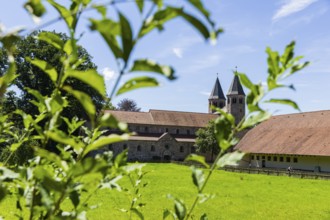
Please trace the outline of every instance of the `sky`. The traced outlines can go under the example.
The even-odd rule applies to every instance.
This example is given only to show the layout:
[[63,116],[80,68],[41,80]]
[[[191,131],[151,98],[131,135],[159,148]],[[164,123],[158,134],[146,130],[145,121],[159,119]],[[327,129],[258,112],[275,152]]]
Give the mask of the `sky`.
[[[296,91],[285,89],[276,92],[268,97],[281,98],[287,98],[296,101],[303,112],[322,110],[330,110],[330,93],[329,89],[330,79],[330,0],[274,0],[270,1],[260,0],[206,0],[205,5],[212,15],[212,19],[225,31],[219,37],[215,45],[205,41],[195,30],[181,19],[176,19],[165,25],[165,31],[161,32],[155,31],[142,40],[134,52],[133,57],[153,59],[162,64],[170,64],[175,68],[178,79],[174,81],[169,81],[162,77],[157,77],[160,83],[160,87],[136,90],[113,98],[114,105],[124,98],[134,99],[144,112],[150,109],[158,109],[195,112],[208,112],[208,98],[217,76],[226,95],[233,77],[233,72],[236,66],[238,71],[246,73],[254,83],[265,82],[267,75],[267,57],[265,50],[267,46],[282,53],[286,45],[295,39],[296,43],[295,55],[304,55],[303,61],[310,61],[311,65],[282,83],[295,85]],[[78,42],[93,56],[93,61],[98,67],[98,71],[105,76],[108,93],[110,93],[118,73],[115,60],[102,39],[98,34],[88,30],[86,19],[96,14],[88,13],[82,16],[82,21],[79,26],[77,35],[84,34]],[[0,25],[7,31],[17,27],[23,27],[29,31],[48,21],[57,17],[56,12],[47,6],[48,12],[37,25],[22,7],[22,0],[12,0],[3,2],[0,9]],[[134,27],[141,19],[137,12],[136,6],[129,1],[119,7],[121,11],[129,16],[130,21]],[[265,107],[275,114],[284,114],[298,112],[292,108],[279,105],[265,105]],[[43,29],[66,32],[63,24],[55,23]],[[144,75],[144,73],[135,74],[131,73],[123,77],[122,83],[132,77]],[[164,0],[169,3],[182,4],[180,0]]]

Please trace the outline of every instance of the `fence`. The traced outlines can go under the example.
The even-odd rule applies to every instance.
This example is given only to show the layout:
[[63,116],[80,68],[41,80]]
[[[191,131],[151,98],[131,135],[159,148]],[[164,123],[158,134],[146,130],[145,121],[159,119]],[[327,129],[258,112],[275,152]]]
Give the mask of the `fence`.
[[255,168],[235,167],[226,167],[222,170],[233,172],[247,173],[256,174],[277,175],[275,176],[290,176],[298,178],[317,179],[330,179],[330,173],[320,172],[315,172],[300,170],[294,170],[288,171],[285,169],[275,169],[259,168]]

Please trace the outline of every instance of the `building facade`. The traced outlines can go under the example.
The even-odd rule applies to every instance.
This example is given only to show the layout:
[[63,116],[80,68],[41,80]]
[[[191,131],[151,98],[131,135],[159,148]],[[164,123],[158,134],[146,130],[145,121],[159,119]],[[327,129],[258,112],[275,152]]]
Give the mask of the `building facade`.
[[290,167],[297,170],[304,170],[318,172],[330,172],[330,110],[326,111],[321,111],[293,114],[274,116],[268,120],[260,124],[251,130],[244,136],[235,149],[248,153],[239,164],[240,166],[251,167],[277,168],[284,169]]
[[[227,102],[222,90],[219,79],[217,78],[209,98],[209,113],[200,113],[158,110],[149,110],[149,112],[135,112],[108,110],[107,112],[113,115],[119,120],[127,123],[130,131],[135,132],[127,141],[113,144],[108,147],[116,154],[120,153],[123,149],[128,149],[128,160],[133,161],[151,161],[184,160],[190,154],[195,152],[195,134],[197,130],[206,126],[210,120],[214,119],[218,116],[212,106],[220,108],[231,113],[236,117],[237,122],[243,118],[245,113],[245,95],[241,85],[236,75],[233,80],[227,95]],[[204,155],[208,161],[211,156],[207,153]],[[109,132],[119,132],[113,130]]]

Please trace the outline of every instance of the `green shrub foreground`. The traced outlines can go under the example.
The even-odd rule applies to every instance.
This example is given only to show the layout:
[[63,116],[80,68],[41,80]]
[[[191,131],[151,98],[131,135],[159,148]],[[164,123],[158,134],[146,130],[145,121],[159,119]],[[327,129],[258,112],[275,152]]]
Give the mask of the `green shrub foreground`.
[[[212,193],[216,196],[208,202],[202,204],[196,208],[196,216],[191,216],[195,219],[204,212],[202,211],[207,209],[209,219],[330,219],[330,210],[328,205],[330,196],[330,185],[327,180],[313,180],[293,178],[285,176],[269,176],[265,175],[236,173],[221,171],[216,171],[209,182],[205,190]],[[167,198],[167,194],[171,194],[179,197],[188,203],[192,202],[193,198],[191,197],[195,192],[190,176],[191,172],[189,167],[175,164],[147,164],[143,169],[148,172],[145,176],[143,182],[149,183],[142,191],[141,201],[146,204],[142,211],[146,219],[161,219],[163,210],[169,208],[173,205],[172,201]],[[96,196],[91,199],[90,204],[99,204],[99,208],[89,211],[88,216],[92,219],[127,219],[127,215],[119,210],[127,208],[131,203],[127,194],[115,191],[103,190],[98,192]],[[1,213],[7,220],[12,218],[11,212],[14,212],[14,200],[10,198],[3,202],[1,208]],[[125,185],[129,186],[126,178],[121,181]]]
[[[54,32],[39,31],[33,39],[44,43],[58,51],[58,61],[53,64],[35,56],[33,52],[27,57],[16,60],[18,43],[24,37],[20,34],[33,31],[17,29],[10,31],[3,31],[0,25],[0,39],[1,53],[4,59],[0,62],[0,145],[2,154],[0,165],[0,195],[1,215],[9,215],[7,219],[88,219],[99,219],[106,215],[105,219],[117,219],[125,216],[130,219],[208,219],[208,213],[217,212],[210,215],[210,219],[238,214],[239,218],[250,217],[253,213],[268,214],[268,218],[276,215],[289,216],[290,211],[282,211],[285,206],[291,207],[286,200],[282,200],[284,194],[295,198],[293,194],[278,192],[277,197],[269,200],[267,195],[258,198],[258,193],[264,189],[257,183],[252,188],[259,190],[251,196],[258,204],[249,209],[245,209],[246,203],[234,200],[228,203],[230,198],[235,198],[235,192],[239,193],[238,199],[246,196],[248,184],[244,182],[245,178],[236,181],[244,184],[231,188],[234,183],[222,186],[228,176],[224,173],[217,172],[218,168],[228,165],[235,165],[245,154],[241,152],[232,152],[228,153],[228,149],[237,144],[236,134],[269,118],[271,114],[259,106],[261,102],[286,104],[299,109],[296,103],[290,100],[279,98],[267,99],[266,95],[276,89],[285,88],[294,89],[293,85],[284,85],[282,81],[307,66],[310,62],[301,62],[302,56],[294,56],[295,41],[288,44],[282,54],[267,48],[268,75],[265,86],[260,82],[255,84],[243,73],[235,73],[246,88],[248,94],[246,100],[248,114],[239,124],[235,124],[235,117],[218,108],[219,117],[215,121],[214,131],[220,152],[210,167],[203,156],[191,154],[185,160],[197,162],[206,169],[192,167],[183,171],[173,165],[157,165],[145,169],[142,164],[127,164],[127,149],[115,156],[110,152],[95,157],[89,156],[113,143],[128,140],[130,133],[127,124],[118,121],[113,115],[97,110],[93,98],[82,88],[76,88],[69,83],[74,79],[91,88],[101,96],[105,102],[116,96],[139,88],[159,86],[156,76],[162,76],[170,80],[176,79],[175,71],[171,66],[160,64],[155,61],[135,56],[137,47],[146,36],[155,30],[162,31],[166,23],[176,18],[182,18],[207,41],[215,42],[222,31],[215,22],[201,0],[188,0],[179,5],[174,1],[153,0],[149,1],[127,1],[115,0],[102,3],[90,0],[72,0],[64,5],[55,0],[26,0],[24,6],[34,19],[43,18],[49,7],[57,11],[59,17],[42,24],[37,29],[59,21],[66,25],[68,37],[64,39]],[[89,30],[99,33],[116,61],[119,75],[108,97],[104,79],[95,68],[85,69],[80,68],[87,58],[79,57],[79,39],[84,36],[76,31],[80,23],[80,19],[86,19]],[[47,95],[42,92],[47,88],[25,88],[36,110],[33,114],[20,109],[6,108],[7,89],[14,84],[20,74],[18,62],[25,62],[28,67],[31,80],[38,78],[30,67],[33,66],[41,70],[49,79],[53,89]],[[74,103],[71,98],[77,100],[82,107],[85,117],[65,116],[64,112]],[[126,11],[124,3],[133,5],[141,18],[139,23],[133,14]],[[280,201],[279,206],[274,207],[274,214],[262,209],[275,201]],[[23,162],[18,156],[24,154],[25,147],[31,152],[32,158]],[[154,176],[158,182],[150,187],[145,183]],[[135,76],[129,74],[137,72],[150,72],[149,76]],[[121,134],[108,134],[107,128],[117,129]],[[276,191],[276,185],[269,184],[267,192]],[[117,206],[124,212],[123,216],[117,216]],[[133,77],[121,83],[124,74]],[[122,207],[121,202],[127,196],[128,202]],[[215,186],[209,183],[212,178],[217,179]],[[217,200],[205,202],[213,198],[218,193]],[[186,181],[181,184],[166,181]],[[167,173],[176,173],[178,177],[173,177]],[[163,194],[171,194],[166,201]],[[100,202],[109,206],[96,206]],[[163,178],[156,177],[165,174]]]

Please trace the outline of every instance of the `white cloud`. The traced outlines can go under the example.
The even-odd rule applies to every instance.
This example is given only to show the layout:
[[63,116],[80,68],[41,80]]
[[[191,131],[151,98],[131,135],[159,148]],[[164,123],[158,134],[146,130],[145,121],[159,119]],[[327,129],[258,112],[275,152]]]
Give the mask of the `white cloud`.
[[209,92],[202,91],[199,93],[206,96],[210,96],[211,93]]
[[306,8],[313,3],[317,1],[318,0],[286,0],[279,10],[278,9],[272,19],[274,22],[280,19],[295,13],[305,9]]
[[106,67],[102,69],[101,72],[104,77],[106,81],[109,81],[115,78],[117,74],[116,74],[114,70],[113,70],[108,67]]
[[183,49],[181,48],[173,48],[172,50],[175,55],[179,58],[182,58],[183,56]]

